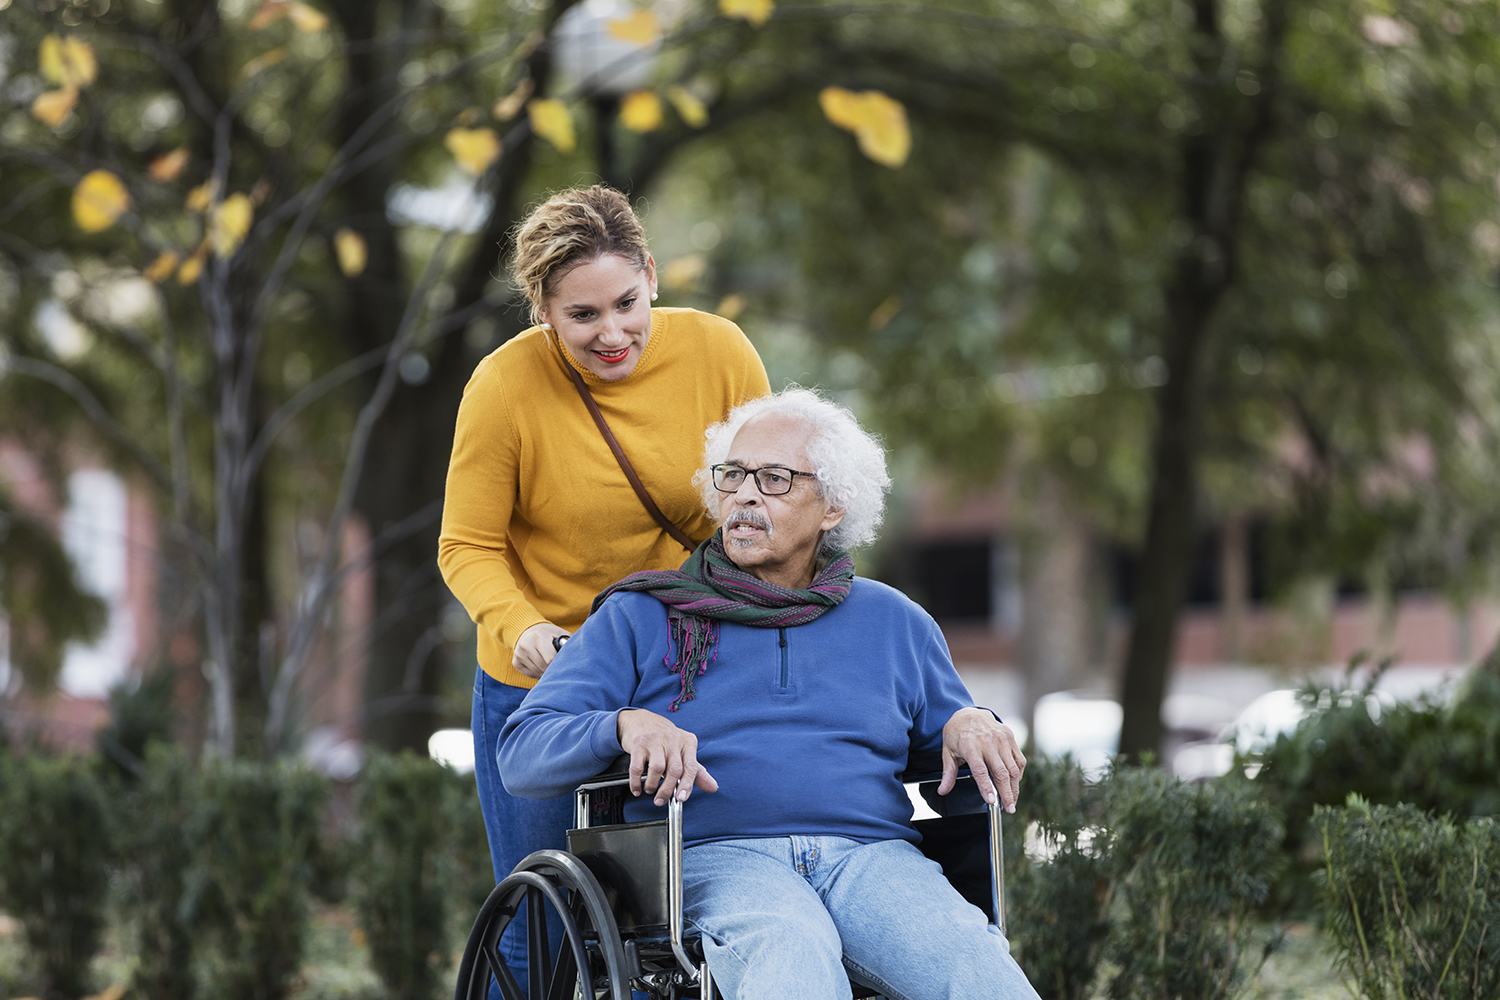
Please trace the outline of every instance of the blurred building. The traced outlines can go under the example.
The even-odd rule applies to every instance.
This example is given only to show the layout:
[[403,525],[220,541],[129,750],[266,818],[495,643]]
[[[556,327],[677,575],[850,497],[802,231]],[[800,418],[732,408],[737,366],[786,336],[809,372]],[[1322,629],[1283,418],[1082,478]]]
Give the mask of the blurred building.
[[[68,644],[55,692],[44,694],[26,690],[18,665],[11,662],[8,617],[0,606],[0,714],[11,737],[35,736],[53,745],[92,746],[95,732],[108,719],[110,691],[117,686],[136,684],[147,672],[172,670],[186,738],[196,743],[204,711],[203,651],[193,622],[198,596],[192,579],[163,547],[169,528],[162,523],[152,490],[121,476],[83,449],[67,449],[62,474],[50,473],[40,458],[17,442],[0,438],[0,485],[18,510],[53,528],[74,564],[81,586],[101,598],[109,610],[105,628],[94,642]],[[300,683],[299,720],[313,755],[339,757],[338,747],[360,739],[364,676],[373,610],[373,572],[365,560],[348,571],[335,611]],[[362,523],[352,519],[343,539],[344,558],[361,561],[370,544]]]
[[[1043,488],[1023,506],[1005,487],[965,494],[931,483],[917,492],[887,531],[895,543],[885,551],[879,574],[921,602],[940,623],[962,674],[980,700],[1028,721],[1037,698],[1059,691],[1088,692],[1115,699],[1128,637],[1135,557],[1127,548],[1100,536],[1083,518],[1071,515],[1061,491]],[[1207,733],[1266,691],[1338,669],[1363,652],[1375,663],[1387,657],[1412,689],[1468,667],[1500,638],[1500,602],[1490,598],[1457,608],[1435,590],[1397,581],[1387,599],[1370,593],[1357,581],[1312,581],[1273,596],[1268,577],[1268,532],[1262,523],[1238,521],[1214,525],[1201,535],[1176,645],[1172,690],[1164,715],[1170,727]]]

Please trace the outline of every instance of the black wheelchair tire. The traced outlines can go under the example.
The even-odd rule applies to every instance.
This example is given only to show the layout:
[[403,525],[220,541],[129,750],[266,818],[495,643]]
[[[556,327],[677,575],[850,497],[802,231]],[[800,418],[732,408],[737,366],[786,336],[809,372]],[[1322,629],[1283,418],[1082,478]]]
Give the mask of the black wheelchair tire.
[[[492,978],[498,983],[503,1000],[526,1000],[527,996],[564,1000],[576,996],[590,1000],[597,996],[591,952],[597,956],[607,982],[604,995],[611,1000],[632,1000],[626,958],[618,927],[603,891],[592,874],[573,854],[545,849],[527,856],[490,894],[476,918],[461,961],[455,993],[456,1000],[488,1000]],[[499,938],[519,913],[522,905],[527,906],[529,983],[524,991],[497,953]],[[555,968],[545,935],[542,902],[550,902],[563,921],[565,940]]]

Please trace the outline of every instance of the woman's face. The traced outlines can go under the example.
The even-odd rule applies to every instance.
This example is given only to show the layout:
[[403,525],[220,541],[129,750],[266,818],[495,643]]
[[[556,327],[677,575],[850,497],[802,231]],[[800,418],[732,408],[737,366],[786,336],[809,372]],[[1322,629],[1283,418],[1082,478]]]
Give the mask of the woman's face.
[[551,324],[565,348],[578,363],[604,380],[623,379],[633,371],[649,339],[651,324],[650,300],[657,287],[654,262],[648,255],[645,270],[619,255],[607,254],[575,267],[557,279],[540,312],[544,322]]

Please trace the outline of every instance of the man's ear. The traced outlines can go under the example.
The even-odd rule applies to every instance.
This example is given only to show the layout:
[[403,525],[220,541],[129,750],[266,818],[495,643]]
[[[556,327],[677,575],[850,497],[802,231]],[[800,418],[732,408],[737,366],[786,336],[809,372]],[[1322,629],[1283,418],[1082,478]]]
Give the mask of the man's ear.
[[837,526],[844,518],[846,512],[842,509],[830,508],[826,514],[820,526],[821,531],[826,532]]

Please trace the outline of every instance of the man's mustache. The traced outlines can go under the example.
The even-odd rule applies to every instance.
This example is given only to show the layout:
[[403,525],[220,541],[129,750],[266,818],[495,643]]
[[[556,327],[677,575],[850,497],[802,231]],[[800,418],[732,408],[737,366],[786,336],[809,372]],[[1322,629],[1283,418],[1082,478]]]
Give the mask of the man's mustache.
[[728,531],[737,526],[743,524],[763,530],[769,534],[773,529],[770,521],[766,516],[753,509],[745,509],[731,514],[724,524],[724,530]]

